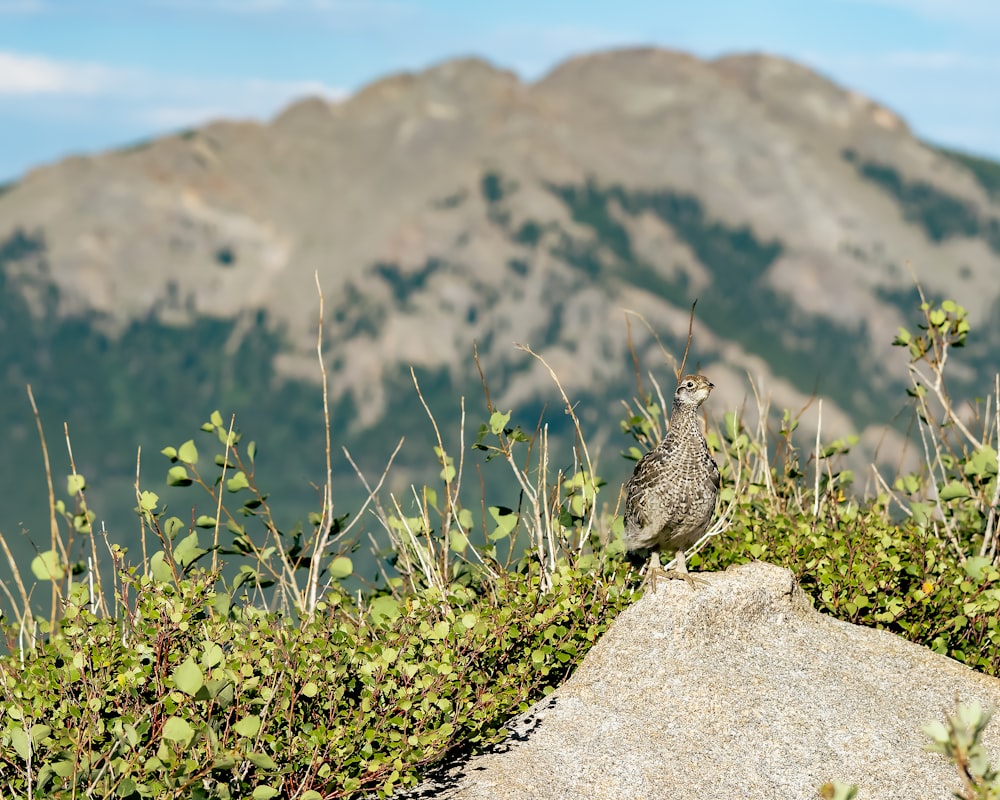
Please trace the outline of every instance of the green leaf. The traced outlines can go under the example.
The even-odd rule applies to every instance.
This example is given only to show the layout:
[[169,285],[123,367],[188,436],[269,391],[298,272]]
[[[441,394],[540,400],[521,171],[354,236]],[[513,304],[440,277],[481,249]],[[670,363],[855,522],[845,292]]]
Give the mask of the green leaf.
[[505,414],[495,410],[491,415],[489,423],[491,432],[495,435],[499,435],[506,428],[511,416],[511,411]]
[[78,765],[71,759],[61,759],[50,763],[53,773],[63,778],[68,777],[76,772]]
[[502,506],[490,506],[488,510],[490,514],[496,522],[497,525],[509,533],[513,530],[517,523],[518,516],[512,509]]
[[240,587],[245,584],[255,585],[259,579],[257,571],[247,565],[240,565],[239,571],[233,581],[232,591],[234,592]]
[[233,682],[229,680],[210,680],[206,682],[205,688],[209,697],[213,698],[220,708],[225,708],[231,705],[235,698],[235,688]]
[[939,490],[939,496],[940,500],[945,501],[967,497],[969,496],[969,492],[966,486],[962,483],[958,481],[951,481]]
[[300,691],[303,696],[310,698],[315,697],[318,693],[319,689],[318,684],[312,681],[309,681],[303,685]]
[[22,726],[17,726],[9,729],[9,735],[11,744],[15,751],[22,760],[26,761],[30,758],[31,748],[28,736]]
[[186,568],[199,558],[208,552],[203,548],[199,547],[198,531],[193,531],[178,543],[173,550],[173,557],[175,562],[183,568]]
[[228,617],[231,605],[231,599],[229,594],[225,592],[220,592],[215,594],[214,599],[212,599],[210,603],[211,607],[215,609],[218,614],[224,618]]
[[243,471],[239,471],[231,478],[227,480],[226,485],[227,490],[232,493],[236,493],[242,489],[246,489],[250,487],[250,485],[246,475]]
[[496,541],[508,537],[517,524],[518,516],[512,509],[501,506],[491,506],[487,509],[497,524],[497,528],[487,537],[492,541]]
[[247,759],[252,763],[259,768],[267,770],[272,770],[277,769],[277,765],[271,757],[265,754],[257,753],[251,753],[247,755]]
[[341,579],[353,574],[353,564],[351,559],[346,556],[339,556],[334,558],[329,567],[330,576],[335,579]]
[[449,541],[449,546],[452,551],[459,553],[463,553],[467,548],[469,544],[468,538],[462,531],[454,530],[450,532]]
[[969,497],[969,491],[961,481],[953,481],[941,487],[938,493],[938,497],[942,500],[955,500],[961,497]]
[[207,515],[199,515],[195,521],[195,526],[202,528],[213,528],[217,525],[217,520],[215,517]]
[[183,465],[177,465],[168,469],[167,478],[167,484],[171,486],[186,486],[191,484],[192,480],[189,476],[186,469]]
[[52,730],[50,726],[38,723],[31,726],[30,734],[31,741],[36,745],[51,734]]
[[162,584],[170,584],[173,580],[173,573],[169,565],[166,560],[164,551],[158,551],[149,558],[149,569],[155,581]]
[[182,462],[189,465],[195,465],[198,460],[198,450],[193,440],[189,440],[180,446],[177,453],[177,458]]
[[458,520],[460,525],[467,530],[472,528],[474,524],[474,519],[471,511],[466,508],[462,508],[458,514]]
[[186,745],[189,744],[193,737],[195,732],[194,728],[185,720],[176,716],[172,716],[166,720],[163,726],[162,735],[166,740],[182,743]]
[[197,694],[204,684],[204,675],[200,667],[189,657],[175,668],[171,676],[173,680],[175,687],[186,694],[193,696]]
[[206,668],[210,669],[222,663],[224,656],[223,648],[219,644],[210,641],[205,644],[202,661]]
[[213,427],[217,428],[223,426],[223,419],[220,412],[218,410],[214,410],[210,416],[210,423]]
[[972,556],[967,559],[963,566],[966,573],[975,580],[980,580],[984,577],[983,573],[992,563],[990,559],[982,556]]
[[70,496],[74,496],[86,489],[86,481],[83,475],[77,474],[67,476],[67,494]]
[[163,448],[160,452],[167,457],[172,461],[176,461],[177,457],[177,449],[173,447],[170,446]]
[[250,441],[247,447],[247,454],[252,464],[255,460],[257,451],[257,447],[255,441]]
[[151,512],[155,510],[160,499],[156,493],[149,491],[142,491],[140,497],[139,506],[141,511],[146,512]]
[[59,554],[54,550],[48,550],[38,554],[31,562],[31,568],[32,572],[38,580],[44,580],[57,581],[65,578],[65,571],[59,557]]
[[977,450],[965,465],[965,471],[967,475],[974,476],[984,476],[997,474],[997,452],[989,445],[985,445]]
[[180,518],[172,516],[166,519],[162,524],[162,530],[169,540],[173,541],[178,534],[186,530],[185,524]]
[[369,613],[374,622],[379,622],[385,620],[390,621],[397,618],[400,614],[399,606],[396,600],[390,595],[383,595],[374,599],[369,607]]
[[261,727],[261,718],[257,715],[250,714],[244,717],[234,724],[233,729],[237,735],[248,738],[251,738],[257,735]]
[[266,785],[259,785],[253,790],[252,795],[253,800],[269,800],[279,794],[278,790]]
[[934,721],[922,727],[922,732],[929,737],[935,742],[939,744],[944,744],[948,742],[949,738],[949,734],[945,725],[939,721]]

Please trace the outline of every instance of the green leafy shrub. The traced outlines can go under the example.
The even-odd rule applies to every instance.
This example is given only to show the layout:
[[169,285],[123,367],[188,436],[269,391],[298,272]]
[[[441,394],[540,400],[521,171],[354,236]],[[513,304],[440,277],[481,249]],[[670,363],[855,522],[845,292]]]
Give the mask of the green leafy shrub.
[[955,713],[949,716],[944,724],[935,722],[925,726],[924,731],[933,741],[927,748],[932,752],[941,753],[955,765],[963,785],[962,792],[954,795],[961,800],[1000,800],[1000,773],[990,765],[989,757],[981,741],[982,734],[992,715],[990,711],[985,710],[976,702],[957,704]]
[[340,591],[329,591],[311,619],[298,626],[248,605],[235,605],[217,590],[217,575],[197,569],[177,583],[131,574],[121,580],[120,620],[95,617],[82,596],[68,606],[59,632],[23,662],[7,658],[0,671],[4,699],[0,701],[0,761],[8,795],[125,797],[202,796],[206,797],[351,796],[373,791],[383,795],[416,782],[420,767],[435,763],[458,746],[481,746],[502,739],[502,723],[563,680],[629,599],[623,572],[608,565],[604,570],[560,568],[544,594],[537,575],[511,574],[487,596],[457,588],[442,602],[433,590],[409,597],[401,604],[372,602],[360,610]]
[[[113,570],[102,580],[84,477],[74,471],[54,509],[65,534],[36,556],[30,570],[53,594],[49,618],[37,620],[17,569],[22,614],[4,625],[9,655],[0,660],[0,783],[6,796],[337,798],[383,796],[417,783],[423,771],[456,751],[483,748],[504,738],[503,723],[560,684],[641,588],[641,577],[622,560],[621,525],[591,456],[573,406],[545,359],[523,348],[552,373],[577,443],[569,462],[553,464],[545,426],[526,433],[486,395],[486,416],[469,448],[462,429],[460,450],[450,451],[411,374],[434,436],[434,477],[405,500],[380,493],[384,474],[357,515],[335,514],[329,479],[307,527],[279,528],[257,479],[257,448],[216,411],[202,426],[202,437],[164,448],[167,484],[195,495],[188,520],[169,513],[158,493],[137,486],[136,511],[146,533],[137,564],[120,546],[108,543]],[[913,405],[928,456],[925,470],[901,476],[868,500],[852,495],[854,475],[838,465],[856,441],[852,436],[802,452],[795,436],[800,419],[785,411],[772,434],[770,409],[762,403],[755,428],[730,412],[707,435],[724,477],[719,519],[687,563],[709,570],[759,558],[788,566],[821,610],[848,621],[891,630],[994,676],[1000,673],[1000,576],[997,553],[996,421],[958,415],[944,381],[944,364],[970,333],[965,313],[956,303],[923,304],[917,336],[901,330],[896,342],[910,354]],[[629,403],[621,431],[633,441],[623,454],[635,460],[664,434],[666,401],[656,384]],[[469,452],[509,472],[518,496],[507,504],[466,504],[463,482]],[[937,747],[970,768],[976,792],[996,782],[976,747],[985,719],[963,711],[971,728],[931,732]],[[381,579],[371,584],[355,574],[352,557],[364,528],[361,519],[381,526]],[[850,787],[829,784],[829,796],[850,797]]]

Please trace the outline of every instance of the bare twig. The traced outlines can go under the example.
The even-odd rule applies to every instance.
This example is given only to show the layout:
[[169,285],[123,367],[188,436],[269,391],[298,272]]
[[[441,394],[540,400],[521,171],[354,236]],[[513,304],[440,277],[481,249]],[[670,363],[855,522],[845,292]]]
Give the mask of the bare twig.
[[[754,396],[757,409],[757,430],[756,437],[761,447],[761,454],[759,464],[762,464],[763,481],[767,488],[768,496],[774,496],[775,492],[770,467],[770,460],[768,450],[767,419],[769,408],[762,400],[755,382],[751,374],[747,371],[747,376]],[[759,476],[753,475],[750,480],[755,480]]]
[[631,320],[631,314],[626,310],[625,317],[628,349],[632,360],[638,395],[643,398],[644,394],[642,387],[642,378],[638,355],[635,349],[632,333]]
[[223,487],[225,486],[225,477],[227,468],[229,464],[229,455],[232,448],[233,438],[233,432],[235,424],[235,414],[232,414],[229,427],[227,433],[227,439],[221,474],[219,482],[219,489],[218,493],[213,536],[212,559],[212,573],[216,572],[218,568],[219,535],[222,512]]
[[[579,420],[556,372],[541,355],[536,353],[526,345],[517,345],[518,349],[528,353],[538,360],[548,371],[557,388],[564,403],[565,411],[570,417],[573,423],[577,444],[583,456],[583,464],[586,474],[583,490],[587,492],[587,481],[592,485],[596,478],[593,464]],[[585,526],[580,534],[581,540],[586,541],[594,527],[597,508],[597,502],[587,503],[587,513]],[[547,462],[547,433],[543,440],[543,445],[546,449],[542,472],[546,472]]]
[[873,462],[871,468],[876,480],[885,492],[889,501],[894,502],[907,517],[912,517],[913,513],[907,505],[899,499],[895,492],[891,489],[877,467]]
[[[149,561],[146,540],[148,529],[145,515],[139,513],[142,554],[142,561],[145,576],[149,576]],[[137,448],[136,469],[135,474],[134,489],[138,508],[141,508],[141,495],[140,476],[141,454],[141,444]]]
[[989,558],[992,563],[1000,565],[1000,556],[998,556],[998,542],[1000,531],[997,524],[1000,511],[1000,373],[996,373],[994,379],[995,383],[994,388],[996,401],[994,405],[995,418],[994,422],[995,428],[994,432],[997,438],[997,473],[993,496],[990,503],[987,522],[981,547],[980,555]]
[[818,402],[818,410],[814,457],[815,461],[814,466],[815,475],[814,484],[814,491],[813,514],[814,519],[818,519],[818,515],[820,503],[820,493],[819,488],[820,480],[821,458],[821,439],[822,417],[822,397]]
[[328,398],[328,380],[323,355],[324,309],[324,298],[317,270],[314,276],[319,302],[317,333],[317,355],[322,381],[322,393],[324,420],[326,480],[322,492],[322,510],[319,531],[309,567],[307,582],[307,596],[305,612],[311,619],[318,601],[318,588],[323,556],[330,539],[334,521],[333,512],[332,481],[331,431]]
[[[0,533],[0,545],[5,555],[21,600],[20,615],[20,626],[22,630],[33,618],[30,603],[29,595],[25,588],[19,567],[14,559],[5,537]],[[7,581],[0,581],[0,587],[7,596],[12,608],[16,610],[18,606],[7,585]]]
[[[91,549],[88,571],[92,585],[96,576],[97,595],[100,599],[100,606],[103,614],[108,617],[110,613],[104,597],[103,588],[99,567],[95,536],[91,524],[89,537]],[[64,420],[64,433],[71,471],[74,478],[78,476],[68,426]],[[85,508],[85,514],[90,512],[86,507],[83,489],[79,488],[77,492],[76,500],[79,508]],[[90,598],[92,605],[98,602],[91,587]],[[72,574],[67,575],[67,593],[72,583]],[[72,552],[71,546],[67,543],[67,550]]]
[[689,322],[687,338],[684,353],[676,374],[677,381],[679,382],[683,375],[693,335],[693,325],[695,309],[697,302],[696,298],[691,307],[689,318]]
[[346,458],[361,481],[367,493],[367,497],[354,518],[344,530],[346,535],[358,522],[369,505],[373,503],[384,518],[384,514],[377,499],[377,495],[389,473],[393,462],[405,441],[405,437],[401,437],[389,458],[374,488],[372,488],[346,447],[342,448]]
[[[65,563],[66,557],[59,534],[56,516],[54,491],[51,468],[44,432],[40,417],[30,384],[27,384],[27,391],[38,431],[43,457],[48,495],[51,547],[53,555],[63,550],[62,556]],[[51,588],[50,630],[55,631],[56,618],[58,610],[58,581],[51,579]]]
[[[630,309],[624,309],[626,315],[636,316],[642,322],[656,342],[666,362],[673,365],[672,370],[679,375],[676,359],[663,343],[658,334],[649,321],[640,312]],[[640,396],[642,396],[641,388],[639,386]]]

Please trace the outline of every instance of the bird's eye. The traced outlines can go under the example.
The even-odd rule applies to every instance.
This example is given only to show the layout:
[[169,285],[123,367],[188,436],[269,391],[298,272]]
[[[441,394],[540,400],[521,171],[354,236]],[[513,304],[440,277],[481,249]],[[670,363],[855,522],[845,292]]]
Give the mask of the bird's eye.
[[693,381],[689,380],[684,383],[685,388],[693,388],[694,384]]

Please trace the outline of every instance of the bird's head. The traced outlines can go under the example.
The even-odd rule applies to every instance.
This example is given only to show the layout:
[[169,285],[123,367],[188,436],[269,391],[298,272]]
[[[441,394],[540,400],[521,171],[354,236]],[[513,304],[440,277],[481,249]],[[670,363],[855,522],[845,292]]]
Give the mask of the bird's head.
[[681,378],[674,396],[674,405],[679,406],[691,406],[698,408],[709,396],[715,385],[709,379],[702,375],[688,375]]

